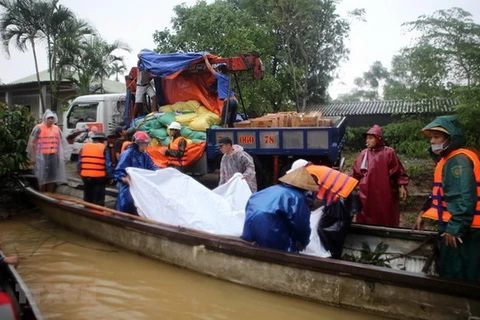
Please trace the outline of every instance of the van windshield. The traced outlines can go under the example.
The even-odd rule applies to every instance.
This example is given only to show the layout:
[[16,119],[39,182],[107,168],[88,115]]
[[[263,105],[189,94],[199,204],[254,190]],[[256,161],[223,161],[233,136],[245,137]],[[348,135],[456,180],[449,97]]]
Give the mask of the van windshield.
[[71,107],[70,111],[67,116],[67,128],[71,129],[75,128],[77,123],[82,122],[97,122],[97,112],[98,102],[93,102],[91,103],[79,103],[75,104]]

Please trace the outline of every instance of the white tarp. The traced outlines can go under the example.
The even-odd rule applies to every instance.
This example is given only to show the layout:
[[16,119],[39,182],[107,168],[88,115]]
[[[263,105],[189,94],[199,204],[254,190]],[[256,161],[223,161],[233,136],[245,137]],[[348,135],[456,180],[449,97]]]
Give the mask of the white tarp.
[[[218,235],[235,236],[239,237],[242,233],[245,216],[244,210],[251,193],[250,189],[240,173],[236,174],[225,184],[220,186],[213,190],[207,188],[197,181],[173,168],[169,168],[153,171],[135,168],[126,168],[131,180],[130,191],[134,200],[139,215],[145,218],[172,225],[194,229]],[[302,253],[324,257],[331,256],[324,249],[316,232],[322,209],[312,212],[310,221],[312,230],[310,238],[310,243]]]

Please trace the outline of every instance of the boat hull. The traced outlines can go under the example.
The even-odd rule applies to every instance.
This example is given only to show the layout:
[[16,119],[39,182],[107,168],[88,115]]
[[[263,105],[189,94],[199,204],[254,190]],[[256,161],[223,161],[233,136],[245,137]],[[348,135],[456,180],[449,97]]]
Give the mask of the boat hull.
[[[0,267],[0,291],[7,293],[13,301],[15,309],[19,319],[24,320],[42,320],[43,318],[35,302],[34,297],[26,284],[16,270],[12,265],[2,264]],[[6,310],[1,309],[0,314],[6,316],[3,312]],[[0,256],[5,257],[4,253],[0,251]]]
[[468,319],[472,317],[480,317],[480,286],[443,279],[436,277],[343,261],[319,258],[258,248],[238,240],[194,232],[176,227],[165,227],[108,216],[69,202],[57,200],[41,194],[30,188],[26,188],[26,194],[42,211],[54,221],[70,229],[145,256],[221,279],[251,287],[319,302],[333,306],[378,314],[399,319]]

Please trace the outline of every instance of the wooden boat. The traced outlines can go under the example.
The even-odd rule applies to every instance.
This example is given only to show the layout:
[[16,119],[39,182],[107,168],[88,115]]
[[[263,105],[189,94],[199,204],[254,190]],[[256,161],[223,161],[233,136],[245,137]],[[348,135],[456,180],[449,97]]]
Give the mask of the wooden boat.
[[[0,291],[6,293],[11,299],[13,303],[13,308],[17,316],[17,319],[26,320],[41,320],[43,318],[29,289],[13,266],[5,264],[1,264],[0,267]],[[0,318],[4,319],[5,316],[9,319],[7,315],[3,313],[6,310],[0,310]],[[2,251],[0,251],[0,256],[5,257]]]
[[[426,274],[422,270],[427,271],[431,262],[430,252],[435,234],[431,232],[415,232],[405,229],[353,225],[345,246],[345,252],[357,253],[365,242],[372,244],[385,243],[397,251],[384,253],[385,261],[396,262],[389,268],[349,261],[329,259],[264,249],[256,247],[237,238],[217,236],[176,226],[153,223],[140,219],[134,220],[123,217],[121,213],[108,214],[114,210],[81,205],[81,201],[61,196],[43,194],[27,186],[25,192],[29,199],[54,221],[70,229],[145,256],[199,272],[213,277],[264,290],[311,300],[338,307],[373,313],[399,319],[478,319],[480,315],[480,285],[446,279]],[[62,192],[75,194],[75,189],[71,188]]]

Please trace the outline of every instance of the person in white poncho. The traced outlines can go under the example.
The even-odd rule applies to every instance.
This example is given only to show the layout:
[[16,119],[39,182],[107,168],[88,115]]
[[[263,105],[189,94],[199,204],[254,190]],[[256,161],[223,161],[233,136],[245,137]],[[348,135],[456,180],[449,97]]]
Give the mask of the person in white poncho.
[[48,108],[42,118],[43,122],[35,126],[32,131],[27,148],[27,152],[31,163],[35,165],[35,174],[37,178],[40,191],[54,192],[56,184],[66,182],[65,163],[68,158],[67,142],[58,126],[54,124],[57,122],[57,115],[50,110]]
[[220,166],[220,178],[219,185],[225,184],[236,172],[241,173],[249,186],[252,192],[253,193],[257,191],[257,187],[255,167],[252,157],[244,151],[242,146],[237,145],[233,145],[232,140],[228,137],[224,137],[220,139],[219,144],[220,149],[223,155]]

